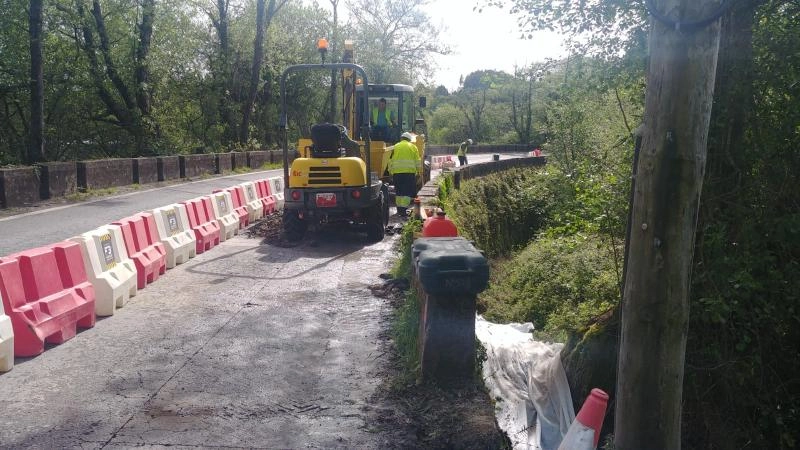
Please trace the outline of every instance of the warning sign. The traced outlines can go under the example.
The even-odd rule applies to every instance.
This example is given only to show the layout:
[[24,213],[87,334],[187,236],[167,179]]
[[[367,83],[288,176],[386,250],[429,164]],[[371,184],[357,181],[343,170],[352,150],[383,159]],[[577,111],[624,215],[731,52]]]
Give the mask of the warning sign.
[[106,270],[113,268],[116,264],[116,258],[112,242],[112,238],[110,234],[106,233],[100,237],[101,253],[105,266]]
[[165,215],[165,220],[170,236],[177,234],[180,230],[179,229],[178,223],[175,211],[168,211]]

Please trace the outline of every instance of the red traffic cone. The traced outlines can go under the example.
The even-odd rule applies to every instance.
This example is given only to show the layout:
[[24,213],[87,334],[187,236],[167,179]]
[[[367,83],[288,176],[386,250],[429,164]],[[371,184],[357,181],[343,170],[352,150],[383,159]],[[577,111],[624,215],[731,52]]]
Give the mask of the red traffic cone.
[[609,398],[608,394],[601,390],[594,388],[590,393],[561,443],[557,450],[586,450],[595,449],[597,446]]

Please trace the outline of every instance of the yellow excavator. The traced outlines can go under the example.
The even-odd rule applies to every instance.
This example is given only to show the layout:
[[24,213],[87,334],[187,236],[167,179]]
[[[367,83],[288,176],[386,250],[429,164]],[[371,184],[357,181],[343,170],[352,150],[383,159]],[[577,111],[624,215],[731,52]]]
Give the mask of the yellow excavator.
[[[390,178],[387,169],[392,146],[404,131],[415,131],[416,144],[423,158],[425,145],[424,120],[415,118],[414,92],[410,86],[397,84],[374,85],[369,83],[365,70],[353,62],[353,43],[346,40],[342,63],[325,63],[328,42],[321,38],[317,45],[323,60],[321,64],[300,64],[285,68],[281,78],[281,102],[280,123],[284,160],[284,204],[283,227],[287,241],[301,241],[309,227],[327,224],[343,224],[365,229],[369,242],[382,241],[389,220]],[[342,79],[341,124],[322,123],[311,126],[311,138],[300,138],[297,145],[298,157],[289,163],[288,124],[286,101],[286,84],[291,75],[306,71],[334,71]],[[379,101],[387,104],[392,116],[391,123],[375,124],[375,109]],[[429,170],[424,170],[417,182],[420,188],[429,176]],[[425,97],[420,97],[418,106],[425,107]]]

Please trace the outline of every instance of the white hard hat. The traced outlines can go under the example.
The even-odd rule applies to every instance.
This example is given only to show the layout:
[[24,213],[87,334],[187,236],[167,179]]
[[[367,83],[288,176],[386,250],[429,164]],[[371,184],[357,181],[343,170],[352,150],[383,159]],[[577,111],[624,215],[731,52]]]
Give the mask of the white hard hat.
[[467,143],[471,145],[472,143],[473,145],[473,143],[472,139],[467,139]]
[[405,132],[400,135],[401,139],[405,139],[413,143],[416,139],[416,135],[413,134],[409,132]]

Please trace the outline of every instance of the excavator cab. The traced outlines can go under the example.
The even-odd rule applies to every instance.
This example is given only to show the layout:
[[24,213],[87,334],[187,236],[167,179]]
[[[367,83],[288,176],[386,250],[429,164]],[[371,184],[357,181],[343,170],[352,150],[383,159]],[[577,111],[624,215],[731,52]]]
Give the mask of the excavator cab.
[[[384,142],[388,145],[392,145],[398,142],[403,132],[412,130],[414,125],[413,90],[411,86],[399,84],[385,84],[381,85],[367,85],[366,94],[368,98],[371,140]],[[365,94],[364,86],[360,85],[356,87],[357,118],[361,118],[362,114],[360,110],[361,99]],[[384,127],[382,121],[377,119],[379,104],[386,102],[386,114],[389,120]],[[357,121],[358,130],[362,124]]]

